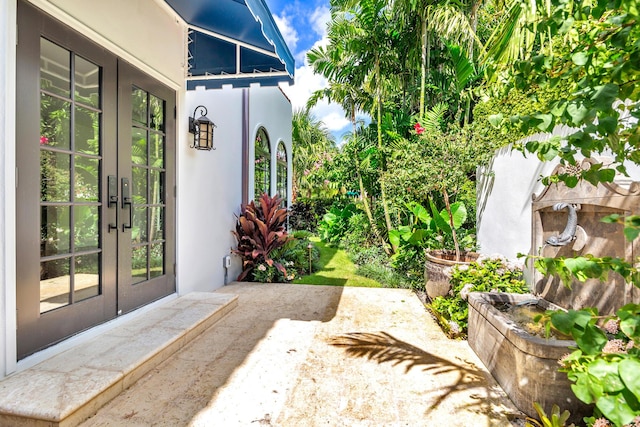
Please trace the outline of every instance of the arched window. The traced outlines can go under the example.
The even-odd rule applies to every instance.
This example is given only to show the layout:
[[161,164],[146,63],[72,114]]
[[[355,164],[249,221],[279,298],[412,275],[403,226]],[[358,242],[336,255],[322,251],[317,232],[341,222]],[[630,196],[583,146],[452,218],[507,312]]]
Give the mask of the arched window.
[[260,196],[264,193],[271,195],[270,182],[270,146],[267,134],[264,128],[260,128],[255,139],[255,149],[254,172],[255,170],[254,187],[255,191],[254,200],[258,200]]
[[276,191],[279,196],[283,199],[283,207],[287,207],[288,205],[287,195],[288,191],[287,184],[287,155],[286,148],[283,142],[279,142],[276,154],[277,165],[276,174]]

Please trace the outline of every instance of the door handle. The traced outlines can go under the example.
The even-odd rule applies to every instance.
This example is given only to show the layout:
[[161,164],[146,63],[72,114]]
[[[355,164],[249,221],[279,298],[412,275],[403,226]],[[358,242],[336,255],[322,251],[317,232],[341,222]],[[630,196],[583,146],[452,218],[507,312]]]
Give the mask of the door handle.
[[[117,207],[118,203],[118,197],[117,178],[113,175],[108,175],[108,208]],[[112,230],[118,230],[117,223],[117,208],[116,210],[116,223],[108,223],[108,230],[109,234]]]
[[129,212],[129,220],[128,224],[122,223],[122,229],[123,233],[126,229],[132,229],[132,217],[133,213],[132,200],[130,194],[130,183],[128,178],[122,178],[121,182],[122,202],[122,209],[126,209],[128,206]]

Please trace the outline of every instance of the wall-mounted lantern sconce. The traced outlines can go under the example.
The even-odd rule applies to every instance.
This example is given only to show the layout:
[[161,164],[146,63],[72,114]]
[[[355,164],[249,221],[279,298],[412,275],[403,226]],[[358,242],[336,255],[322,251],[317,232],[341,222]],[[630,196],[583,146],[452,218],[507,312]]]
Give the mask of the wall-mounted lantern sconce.
[[[193,144],[189,147],[201,150],[210,150],[214,149],[213,144],[214,130],[217,126],[210,120],[206,117],[208,112],[205,106],[199,105],[201,106],[196,107],[194,111],[193,117],[189,117],[189,132],[194,135]],[[198,110],[200,110],[201,116],[197,119],[195,119]]]

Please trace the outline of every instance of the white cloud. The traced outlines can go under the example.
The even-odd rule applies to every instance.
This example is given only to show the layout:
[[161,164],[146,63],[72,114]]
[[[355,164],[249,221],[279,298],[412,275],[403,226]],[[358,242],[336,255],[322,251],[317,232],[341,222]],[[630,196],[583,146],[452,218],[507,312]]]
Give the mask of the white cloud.
[[317,34],[323,39],[327,39],[327,25],[331,18],[330,10],[327,6],[323,6],[318,8],[313,11],[310,18],[312,27]]
[[284,11],[281,16],[273,16],[276,23],[287,45],[291,51],[295,51],[299,38],[298,34],[291,22],[291,18],[284,14]]
[[[314,91],[327,87],[327,80],[322,76],[314,73],[306,58],[306,52],[302,51],[296,57],[296,61],[304,65],[296,68],[294,85],[281,87],[291,101],[293,109],[305,108],[307,101]],[[337,104],[321,100],[311,111],[317,120],[322,121],[327,129],[332,132],[339,144],[343,134],[351,129],[351,125],[342,108]],[[312,12],[310,16],[311,27],[321,38],[315,42],[311,49],[328,45],[326,25],[330,19],[330,12],[328,7],[319,7]],[[286,38],[284,31],[282,35]]]

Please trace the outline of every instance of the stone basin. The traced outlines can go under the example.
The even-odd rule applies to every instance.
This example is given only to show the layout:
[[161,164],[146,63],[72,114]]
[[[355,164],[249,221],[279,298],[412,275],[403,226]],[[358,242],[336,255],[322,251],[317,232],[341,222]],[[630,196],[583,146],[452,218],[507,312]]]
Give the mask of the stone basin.
[[531,294],[489,293],[469,293],[469,318],[468,343],[517,407],[529,416],[538,418],[533,403],[538,402],[548,415],[552,408],[555,403],[562,411],[567,410],[571,413],[570,421],[579,422],[592,413],[592,408],[579,401],[574,395],[565,373],[557,371],[560,367],[558,360],[564,355],[572,351],[568,348],[575,345],[574,341],[542,338],[531,335],[495,307],[496,304],[507,303],[514,305],[535,300],[540,307],[546,310],[562,308]]

